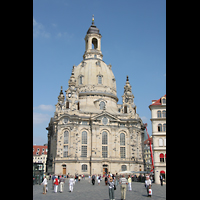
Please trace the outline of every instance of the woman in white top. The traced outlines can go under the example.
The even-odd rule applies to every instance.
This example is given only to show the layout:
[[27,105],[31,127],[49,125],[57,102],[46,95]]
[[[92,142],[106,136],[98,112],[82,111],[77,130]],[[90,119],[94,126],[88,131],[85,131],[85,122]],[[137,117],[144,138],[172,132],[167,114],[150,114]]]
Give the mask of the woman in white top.
[[44,178],[44,179],[42,183],[41,182],[41,186],[43,183],[43,194],[46,194],[47,180],[45,175]]

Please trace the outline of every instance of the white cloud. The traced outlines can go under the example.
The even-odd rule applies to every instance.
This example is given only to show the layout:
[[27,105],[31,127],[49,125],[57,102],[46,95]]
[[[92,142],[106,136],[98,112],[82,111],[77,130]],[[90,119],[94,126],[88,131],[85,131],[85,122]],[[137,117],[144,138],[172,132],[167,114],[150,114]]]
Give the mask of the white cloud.
[[142,121],[147,121],[148,118],[144,116],[141,117]]
[[44,122],[48,122],[50,119],[50,115],[46,114],[39,113],[35,112],[33,112],[33,125],[35,125],[40,124]]
[[55,108],[51,105],[46,105],[42,104],[38,106],[39,109],[45,111],[53,111],[54,109]]
[[46,31],[45,30],[44,26],[40,23],[36,22],[36,21],[33,16],[33,37],[36,37],[34,38],[41,36],[47,38],[51,37],[50,36],[50,35],[51,34]]

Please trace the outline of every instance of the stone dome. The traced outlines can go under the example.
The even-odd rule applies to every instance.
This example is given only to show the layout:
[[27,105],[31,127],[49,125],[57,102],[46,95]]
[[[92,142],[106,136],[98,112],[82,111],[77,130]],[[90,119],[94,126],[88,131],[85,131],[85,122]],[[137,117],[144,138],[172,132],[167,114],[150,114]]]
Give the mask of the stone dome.
[[92,94],[96,94],[113,97],[114,98],[118,101],[116,89],[116,81],[110,65],[105,64],[105,62],[101,60],[97,59],[89,59],[83,61],[77,66],[74,67],[74,74],[76,81],[76,86],[79,90],[79,92],[86,92]]

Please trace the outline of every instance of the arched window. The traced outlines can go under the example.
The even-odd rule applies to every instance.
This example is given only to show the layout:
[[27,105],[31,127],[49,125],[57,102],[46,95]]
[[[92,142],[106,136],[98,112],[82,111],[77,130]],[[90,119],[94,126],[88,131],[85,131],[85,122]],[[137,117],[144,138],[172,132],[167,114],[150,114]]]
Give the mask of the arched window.
[[166,111],[164,109],[162,112],[162,117],[165,118],[166,116]]
[[98,42],[96,38],[93,38],[92,41],[92,49],[97,49],[98,47]]
[[103,110],[105,106],[105,102],[103,101],[101,101],[100,104],[100,110]]
[[108,146],[107,145],[108,143],[107,138],[108,140],[107,136],[107,132],[104,131],[102,134],[102,156],[103,158],[107,158],[108,156]]
[[98,75],[98,84],[102,84],[102,76],[100,75]]
[[125,145],[125,135],[126,134],[122,133],[120,135],[120,145]]
[[87,166],[88,165],[84,164],[82,166],[82,172],[86,172],[87,170]]
[[160,118],[161,118],[161,111],[157,111],[157,117]]
[[159,140],[159,146],[163,146],[163,139],[161,137]]
[[84,131],[82,133],[82,144],[87,144],[87,133],[88,132]]
[[107,132],[104,131],[102,134],[102,144],[107,144]]
[[64,133],[64,144],[68,144],[69,133],[70,132],[66,131]]
[[166,131],[166,124],[163,124],[163,131]]
[[160,162],[164,162],[164,154],[161,153],[160,156]]
[[82,85],[83,83],[83,77],[85,76],[81,75],[79,77],[79,84]]
[[158,124],[158,132],[162,132],[162,124]]

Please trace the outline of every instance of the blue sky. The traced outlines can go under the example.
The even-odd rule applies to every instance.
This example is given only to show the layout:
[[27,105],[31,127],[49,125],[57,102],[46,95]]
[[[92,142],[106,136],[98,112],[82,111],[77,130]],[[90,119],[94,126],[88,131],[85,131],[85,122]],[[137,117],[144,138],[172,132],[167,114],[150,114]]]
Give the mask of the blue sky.
[[83,56],[85,49],[85,43],[84,38],[89,27],[92,21],[92,16],[94,13],[94,21],[102,36],[101,43],[101,47],[104,63],[112,65],[112,69],[115,76],[117,87],[117,95],[119,99],[118,103],[121,104],[124,87],[126,80],[126,75],[129,75],[129,80],[132,87],[132,91],[135,97],[134,101],[137,108],[137,112],[142,119],[144,123],[148,123],[148,131],[150,135],[152,134],[151,121],[151,113],[148,107],[153,99],[157,99],[166,94],[166,1],[164,0],[80,0],[33,0],[33,144],[42,144],[47,143],[47,132],[45,128],[47,127],[51,117],[53,117],[61,85],[64,92],[68,87],[68,83],[73,65],[77,65],[83,60]]

